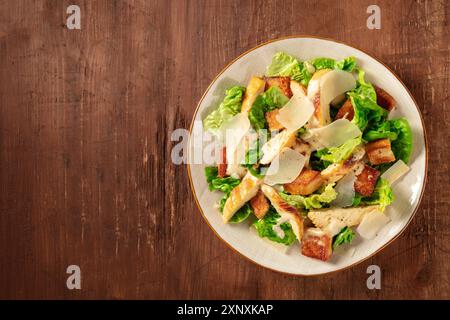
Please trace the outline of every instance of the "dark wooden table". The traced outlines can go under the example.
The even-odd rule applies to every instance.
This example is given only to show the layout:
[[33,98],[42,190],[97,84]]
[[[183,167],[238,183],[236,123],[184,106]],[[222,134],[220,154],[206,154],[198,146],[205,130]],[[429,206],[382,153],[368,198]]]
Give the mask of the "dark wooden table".
[[[0,12],[0,298],[46,298],[69,299],[116,298],[166,298],[313,299],[450,298],[449,279],[450,266],[449,193],[449,83],[450,61],[449,38],[449,4],[445,1],[375,1],[381,8],[381,30],[368,30],[366,8],[374,1],[174,1],[8,0],[1,3]],[[296,33],[333,38],[361,48],[386,63],[401,77],[413,94],[425,118],[430,148],[428,183],[420,208],[406,232],[382,252],[357,266],[333,275],[309,278],[285,276],[256,266],[232,251],[213,234],[201,217],[189,188],[186,167],[172,165],[170,134],[176,128],[187,128],[198,101],[212,79],[228,62],[243,52],[267,40]],[[366,267],[375,263],[382,268],[382,290],[366,289]],[[82,290],[66,289],[66,267],[72,264],[79,265],[82,273]],[[66,9],[70,3],[81,7],[81,30],[67,30]]]

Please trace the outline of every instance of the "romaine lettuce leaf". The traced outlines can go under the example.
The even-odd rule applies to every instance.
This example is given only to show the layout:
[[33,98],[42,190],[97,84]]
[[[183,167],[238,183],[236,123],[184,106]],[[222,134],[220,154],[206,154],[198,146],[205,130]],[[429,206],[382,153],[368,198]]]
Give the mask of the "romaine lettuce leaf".
[[267,106],[264,99],[262,95],[259,95],[255,100],[248,114],[248,118],[253,128],[257,131],[263,129],[267,126],[267,122],[265,118],[265,114],[267,107]]
[[309,196],[293,195],[288,194],[283,192],[280,193],[280,196],[289,204],[299,209],[307,209],[305,210],[313,209],[317,209],[322,208],[325,204],[329,204],[331,202],[336,198],[337,194],[333,187],[334,187],[334,184],[328,184],[327,186],[317,193]]
[[342,60],[338,61],[334,59],[320,57],[322,58],[317,58],[311,61],[312,65],[315,67],[316,71],[318,70],[325,69],[338,69],[349,72],[353,71],[356,66],[356,59],[353,57],[348,57]]
[[353,152],[356,147],[362,143],[361,137],[356,137],[358,138],[351,139],[347,141],[342,145],[338,147],[325,148],[317,151],[317,156],[323,161],[327,163],[338,163],[348,158]]
[[218,168],[216,167],[206,167],[205,170],[205,174],[208,185],[210,191],[212,191],[216,190],[224,192],[225,194],[229,194],[233,188],[237,186],[240,182],[240,181],[241,180],[230,177],[226,177],[222,178],[217,177],[218,173]]
[[338,246],[343,244],[346,243],[351,243],[355,235],[354,231],[350,228],[346,226],[347,227],[342,228],[340,232],[336,235],[333,238],[333,243],[332,245],[334,251]]
[[354,116],[352,122],[354,123],[363,131],[369,126],[377,125],[386,120],[388,113],[385,109],[377,105],[376,98],[376,93],[374,87],[364,79],[365,75],[364,71],[357,67],[358,77],[356,88],[349,92],[348,95],[354,108]]
[[350,92],[349,94],[354,110],[354,117],[351,121],[354,123],[363,131],[369,126],[381,124],[384,120],[385,121],[388,115],[388,111],[377,105],[377,103],[369,98],[361,96],[354,92]]
[[307,87],[307,85],[312,76],[308,71],[304,63],[299,61],[295,58],[283,52],[279,52],[274,55],[271,63],[267,69],[266,75],[271,76],[287,76],[294,80],[299,82]]
[[282,223],[280,226],[284,233],[284,237],[281,239],[273,229],[273,226],[277,224],[277,222],[281,216],[277,213],[275,209],[271,206],[269,210],[266,214],[263,219],[257,220],[253,225],[256,229],[260,237],[269,239],[269,240],[287,245],[291,245],[296,239],[296,237],[289,222]]
[[226,94],[224,99],[217,109],[211,112],[203,121],[203,125],[206,130],[213,132],[217,131],[223,123],[230,119],[235,115],[241,111],[242,102],[245,89],[244,87],[234,86],[227,90],[226,89]]
[[394,119],[389,121],[393,130],[397,135],[397,138],[391,143],[391,147],[394,154],[397,160],[401,159],[407,164],[409,161],[412,151],[412,132],[409,124],[407,120],[403,118],[398,119]]
[[262,94],[262,96],[267,107],[266,108],[266,112],[268,111],[272,111],[279,108],[283,107],[289,100],[289,98],[283,94],[281,90],[277,87],[270,87],[269,89]]

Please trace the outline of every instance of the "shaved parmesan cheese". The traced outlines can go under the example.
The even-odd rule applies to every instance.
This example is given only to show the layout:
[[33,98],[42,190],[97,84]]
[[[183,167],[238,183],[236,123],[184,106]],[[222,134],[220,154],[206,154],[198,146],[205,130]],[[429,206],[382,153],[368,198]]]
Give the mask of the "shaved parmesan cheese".
[[[225,139],[225,144],[227,152],[227,163],[236,163],[237,158],[241,158],[241,156],[236,154],[236,152],[240,146],[240,145],[244,143],[243,139],[244,137],[250,129],[251,125],[247,115],[244,113],[239,113],[232,118],[222,126],[221,130]],[[241,150],[242,152],[242,145]]]
[[390,222],[390,218],[388,218],[385,214],[378,210],[374,210],[364,216],[360,224],[356,230],[363,238],[368,239],[373,239],[377,234],[386,224]]
[[264,180],[265,183],[272,186],[276,184],[280,184],[289,183],[295,180],[298,176],[302,170],[306,162],[306,157],[297,151],[289,148],[284,148],[280,154],[276,156],[274,160],[271,163],[266,173]]
[[299,129],[306,124],[313,114],[314,112],[314,107],[311,101],[305,96],[295,95],[295,93],[290,100],[284,107],[280,109],[276,117],[277,121],[281,123],[288,131],[295,131]]
[[344,176],[336,185],[335,190],[337,193],[336,199],[330,204],[334,207],[339,207],[344,208],[352,205],[355,194],[354,184],[356,179],[355,175],[352,170],[351,172]]
[[289,144],[295,141],[295,133],[285,130],[273,137],[262,146],[261,150],[263,155],[260,161],[261,164],[267,164],[271,162],[280,152],[283,148],[289,146]]
[[358,126],[346,119],[339,119],[326,126],[320,128],[310,129],[309,132],[316,139],[325,147],[337,147],[343,144],[347,141],[351,139],[355,138],[361,135],[361,131],[359,130]]
[[320,79],[320,102],[321,106],[329,106],[330,102],[339,95],[343,94],[352,89],[356,86],[356,81],[354,77],[351,73],[337,69],[335,69],[323,75]]
[[410,169],[402,160],[398,160],[395,164],[391,166],[388,170],[381,175],[381,179],[382,178],[388,181],[391,185],[409,171]]

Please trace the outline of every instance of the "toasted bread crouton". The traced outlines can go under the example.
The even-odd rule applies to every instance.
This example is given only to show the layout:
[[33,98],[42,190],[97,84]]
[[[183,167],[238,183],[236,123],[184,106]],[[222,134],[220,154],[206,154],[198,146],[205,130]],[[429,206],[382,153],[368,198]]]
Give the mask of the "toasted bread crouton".
[[284,129],[284,127],[276,118],[276,117],[279,113],[279,109],[274,109],[276,110],[266,112],[265,115],[269,128],[270,131],[279,131],[283,129]]
[[292,92],[290,86],[290,78],[288,77],[265,77],[265,82],[266,82],[265,86],[265,90],[267,90],[271,87],[278,87],[283,93],[285,95],[289,98],[293,97],[292,96]]
[[227,170],[226,151],[226,147],[223,147],[222,150],[220,157],[220,159],[218,165],[218,177],[222,178],[226,176],[227,174]]
[[313,223],[317,227],[323,230],[327,228],[329,224],[336,221],[341,223],[345,226],[351,227],[358,225],[366,214],[375,210],[379,210],[379,205],[374,205],[372,206],[361,207],[353,208],[336,208],[320,209],[310,210],[308,213],[308,217]]
[[319,171],[312,170],[308,169],[304,169],[295,180],[290,183],[284,184],[284,189],[291,194],[302,195],[309,195],[321,187],[324,181]]
[[371,142],[366,145],[366,150],[369,160],[372,165],[376,165],[385,163],[389,163],[395,161],[395,156],[391,149],[391,145],[390,140],[386,138],[387,139],[381,139]]
[[378,87],[374,86],[376,92],[377,100],[377,104],[387,110],[390,111],[395,108],[395,101],[391,95],[389,94],[384,90]]
[[354,115],[354,109],[350,99],[347,99],[346,101],[339,110],[335,117],[335,120],[344,118],[350,121],[353,119]]
[[[332,254],[332,240],[329,235],[324,233],[317,229],[312,228],[305,231],[305,236],[302,241],[301,251],[303,255],[309,257],[320,260],[325,261],[329,260]],[[318,232],[311,232],[312,229],[314,230],[318,230]]]
[[380,172],[377,170],[367,165],[365,165],[363,170],[362,171],[356,178],[354,185],[355,191],[364,196],[371,196],[373,192],[379,176],[380,176]]
[[269,209],[269,203],[267,199],[264,195],[262,191],[260,191],[262,190],[258,191],[257,195],[250,200],[250,204],[253,210],[255,215],[258,219],[262,219],[268,211]]

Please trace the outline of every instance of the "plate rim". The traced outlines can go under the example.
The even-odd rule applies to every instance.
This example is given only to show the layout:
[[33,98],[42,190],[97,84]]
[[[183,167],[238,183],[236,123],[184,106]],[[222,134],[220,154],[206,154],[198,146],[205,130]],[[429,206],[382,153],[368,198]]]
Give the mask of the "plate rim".
[[[375,251],[366,257],[347,266],[331,271],[320,273],[311,274],[293,273],[279,270],[263,265],[240,252],[218,234],[216,230],[211,225],[202,209],[197,196],[192,179],[190,164],[186,163],[188,174],[190,188],[197,206],[205,222],[215,235],[233,251],[242,257],[256,265],[283,275],[299,277],[315,277],[329,275],[349,269],[363,262],[376,255],[400,237],[407,228],[415,216],[422,202],[428,179],[428,156],[429,152],[426,128],[423,116],[414,97],[408,88],[396,73],[388,66],[377,58],[367,52],[348,43],[330,38],[311,35],[292,35],[275,38],[263,42],[243,52],[226,64],[214,77],[202,95],[195,109],[189,128],[189,141],[191,136],[194,122],[201,104],[212,86],[223,73],[233,64],[241,58],[259,48],[271,43],[289,39],[303,39],[308,38],[329,41],[347,46],[358,51],[362,52],[382,65],[397,79],[409,95],[412,100],[421,120],[425,149],[425,169],[421,192],[417,204],[405,226],[391,239]],[[187,154],[187,159],[190,159],[191,148],[188,147]]]

